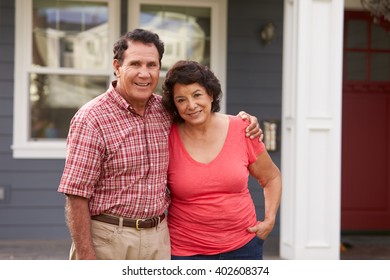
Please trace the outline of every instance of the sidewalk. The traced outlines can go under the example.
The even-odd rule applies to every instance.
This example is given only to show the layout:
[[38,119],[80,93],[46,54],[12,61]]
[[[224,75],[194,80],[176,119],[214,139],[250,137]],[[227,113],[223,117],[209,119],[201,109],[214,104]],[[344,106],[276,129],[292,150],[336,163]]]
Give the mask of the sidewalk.
[[[72,241],[68,240],[20,240],[16,241],[0,240],[0,260],[8,260],[12,259],[19,260],[64,260],[68,259],[70,245]],[[274,237],[270,237],[265,243],[264,259],[279,259],[279,250],[278,239]]]
[[69,250],[71,242],[70,240],[6,240],[0,240],[0,260],[8,260],[12,259],[17,260],[64,260],[68,259]]
[[[10,240],[0,240],[0,260],[8,260],[12,259],[19,260],[64,260],[68,259],[68,255],[71,242],[70,240],[40,240],[36,241],[28,240],[8,241]],[[390,260],[390,235],[350,235],[341,237],[341,260]],[[264,244],[264,260],[280,260],[279,251],[279,238],[270,236]]]

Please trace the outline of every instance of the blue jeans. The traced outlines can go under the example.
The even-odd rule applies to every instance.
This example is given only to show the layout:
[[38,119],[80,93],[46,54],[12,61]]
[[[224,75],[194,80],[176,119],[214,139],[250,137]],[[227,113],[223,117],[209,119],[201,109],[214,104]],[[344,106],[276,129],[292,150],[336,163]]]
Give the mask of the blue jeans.
[[232,251],[221,253],[213,255],[205,255],[183,256],[176,256],[172,255],[171,258],[173,260],[263,260],[263,243],[265,242],[256,236],[242,247]]

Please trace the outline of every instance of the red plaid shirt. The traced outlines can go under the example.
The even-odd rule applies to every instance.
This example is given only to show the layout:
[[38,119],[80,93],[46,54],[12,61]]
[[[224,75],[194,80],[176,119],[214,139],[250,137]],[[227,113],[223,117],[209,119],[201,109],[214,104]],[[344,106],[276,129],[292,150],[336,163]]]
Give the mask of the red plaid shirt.
[[58,192],[90,198],[89,206],[91,215],[105,213],[132,218],[149,218],[163,213],[169,205],[170,200],[167,188],[168,146],[168,137],[171,125],[171,120],[161,104],[161,97],[153,94],[148,103],[144,116],[142,117],[133,111],[130,106],[115,90],[116,82],[113,82],[107,92],[87,103],[76,113],[71,122],[67,143],[67,155],[64,169]]

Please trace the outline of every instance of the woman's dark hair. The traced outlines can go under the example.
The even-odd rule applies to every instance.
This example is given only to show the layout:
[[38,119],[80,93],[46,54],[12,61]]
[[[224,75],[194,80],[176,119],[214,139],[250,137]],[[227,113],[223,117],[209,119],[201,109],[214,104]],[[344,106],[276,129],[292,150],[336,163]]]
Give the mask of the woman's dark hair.
[[159,38],[157,34],[147,30],[141,29],[135,29],[123,35],[122,35],[114,45],[113,50],[114,55],[112,59],[117,59],[121,65],[124,59],[124,53],[128,47],[128,42],[130,41],[137,42],[141,42],[145,44],[154,44],[158,51],[159,55],[159,63],[161,69],[161,62],[164,52],[164,44]]
[[165,80],[162,86],[163,92],[163,96],[162,101],[163,105],[167,111],[173,118],[173,122],[178,123],[185,121],[180,116],[174,103],[173,92],[175,84],[180,84],[187,85],[197,83],[204,87],[207,93],[213,100],[211,110],[213,112],[218,112],[220,109],[220,103],[222,95],[221,86],[219,81],[212,71],[207,67],[195,61],[189,61],[181,60],[174,64],[171,69],[167,72]]

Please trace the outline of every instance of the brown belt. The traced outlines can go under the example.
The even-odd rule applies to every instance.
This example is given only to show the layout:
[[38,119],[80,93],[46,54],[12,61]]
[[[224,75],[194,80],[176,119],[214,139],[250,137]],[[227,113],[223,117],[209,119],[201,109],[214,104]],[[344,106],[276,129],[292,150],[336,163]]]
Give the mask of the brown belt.
[[[147,219],[135,219],[123,218],[123,226],[136,228],[138,230],[142,228],[151,228],[155,227],[165,218],[165,214],[163,213],[162,215],[155,217]],[[99,214],[101,215],[96,215],[91,217],[91,219],[98,221],[107,223],[115,225],[119,225],[120,223],[120,219],[119,217],[103,214]]]

